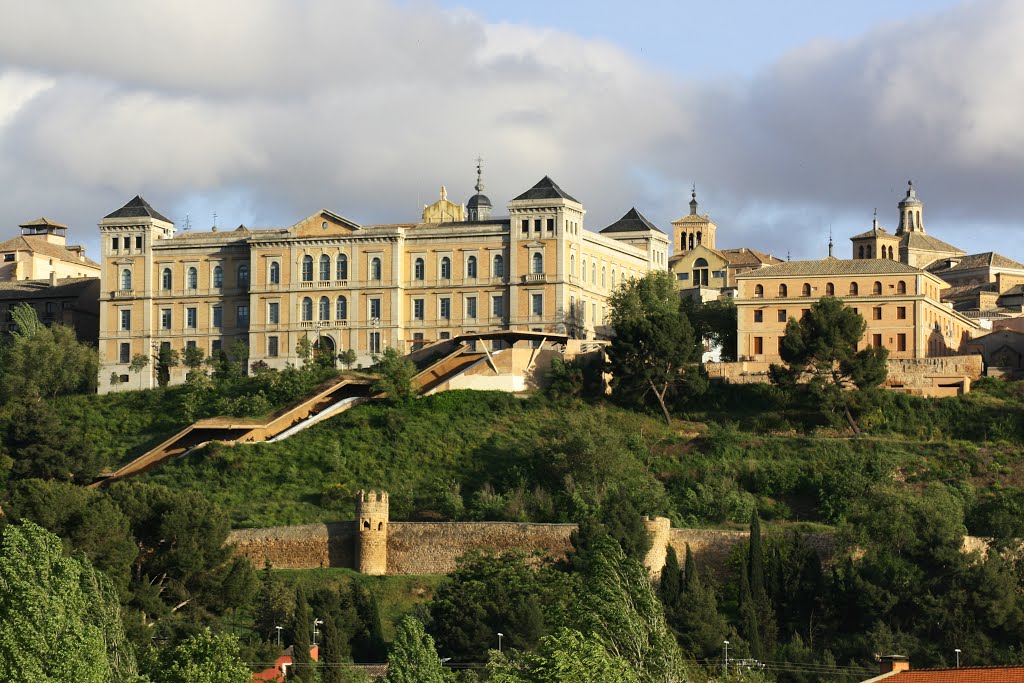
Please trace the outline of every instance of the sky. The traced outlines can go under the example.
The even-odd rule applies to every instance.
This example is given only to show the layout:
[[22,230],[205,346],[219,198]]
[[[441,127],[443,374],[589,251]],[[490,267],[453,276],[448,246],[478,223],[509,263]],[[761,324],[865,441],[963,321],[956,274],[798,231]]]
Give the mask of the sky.
[[972,253],[994,250],[1024,262],[1017,197],[1024,183],[1024,3],[1017,0],[862,0],[858,2],[635,0],[631,3],[518,0],[245,0],[113,1],[0,0],[0,239],[18,234],[18,224],[42,215],[70,226],[69,239],[99,256],[97,222],[139,193],[181,228],[231,227],[286,227],[324,207],[363,224],[415,221],[444,184],[454,201],[467,201],[474,191],[476,157],[482,156],[485,190],[501,214],[508,201],[547,174],[586,206],[586,228],[600,231],[634,206],[668,233],[673,220],[687,213],[691,185],[695,183],[701,208],[718,224],[718,247],[745,246],[796,259],[825,257],[830,230],[839,256],[849,256],[848,237],[869,228],[875,208],[883,228],[896,229],[896,206],[913,178],[927,231]]

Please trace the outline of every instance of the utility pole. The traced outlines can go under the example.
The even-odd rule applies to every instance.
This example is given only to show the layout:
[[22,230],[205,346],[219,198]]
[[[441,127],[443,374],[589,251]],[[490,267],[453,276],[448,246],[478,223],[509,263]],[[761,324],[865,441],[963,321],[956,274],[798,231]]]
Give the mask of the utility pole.
[[723,671],[727,676],[728,670],[728,647],[729,643],[728,639],[723,641],[724,647],[724,662]]

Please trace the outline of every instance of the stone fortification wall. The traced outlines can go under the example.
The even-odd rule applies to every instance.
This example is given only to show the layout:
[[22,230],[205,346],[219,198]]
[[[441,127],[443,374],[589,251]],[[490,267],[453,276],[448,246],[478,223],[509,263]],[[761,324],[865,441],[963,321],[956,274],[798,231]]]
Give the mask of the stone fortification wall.
[[[698,569],[712,575],[723,576],[729,556],[736,546],[748,542],[749,531],[677,528],[671,530],[669,537],[669,545],[675,550],[681,566],[684,561],[687,544],[689,545]],[[833,535],[825,533],[804,534],[807,542],[816,551],[823,561],[830,561],[834,551],[835,539]]]
[[[982,356],[978,355],[965,355],[930,358],[902,359],[888,359],[887,364],[888,376],[886,382],[887,387],[895,385],[908,388],[930,388],[935,386],[937,381],[959,378],[975,380],[981,377],[983,372]],[[754,383],[765,383],[769,382],[768,371],[771,363],[760,361],[741,361],[737,362],[709,363],[705,364],[709,378],[737,384]]]
[[353,522],[339,523],[233,530],[226,541],[235,546],[236,554],[250,559],[256,568],[262,568],[268,561],[276,569],[301,569],[325,567],[336,567],[355,568],[355,547],[356,533]]
[[441,523],[393,522],[389,528],[387,574],[440,574],[455,571],[457,558],[472,550],[512,551],[521,550],[530,553],[535,551],[557,560],[565,558],[571,547],[569,536],[577,527],[573,524],[550,524],[485,522]]

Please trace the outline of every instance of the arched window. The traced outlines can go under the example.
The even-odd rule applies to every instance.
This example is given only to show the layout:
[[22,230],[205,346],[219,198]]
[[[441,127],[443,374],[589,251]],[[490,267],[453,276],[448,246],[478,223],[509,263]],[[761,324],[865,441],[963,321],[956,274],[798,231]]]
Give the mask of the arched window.
[[382,267],[381,258],[375,257],[371,260],[370,267],[370,280],[380,281],[382,278]]
[[322,281],[330,280],[331,270],[331,258],[325,254],[320,256],[319,261],[319,279]]
[[893,247],[889,245],[888,250],[888,257],[891,261],[892,260],[894,259],[893,251]]
[[863,259],[865,256],[865,252],[864,245],[860,245],[858,249],[858,258]]
[[269,269],[269,280],[270,284],[280,284],[280,264],[275,261],[271,263]]
[[865,249],[865,254],[866,258],[872,258],[872,248],[869,244]]
[[249,268],[247,264],[242,264],[238,266],[237,275],[237,280],[239,288],[248,288],[249,284]]
[[576,276],[575,263],[575,255],[570,255],[570,273],[569,271],[570,276],[574,277]]
[[128,290],[132,288],[132,275],[130,269],[124,269],[121,273],[121,289]]
[[702,232],[698,231],[696,235],[696,242],[697,246],[700,246],[702,241]]
[[302,271],[301,276],[303,282],[311,282],[313,279],[313,258],[309,255],[305,255],[302,260]]
[[301,317],[303,321],[311,321],[313,318],[313,303],[311,298],[306,297],[302,300],[301,309]]
[[423,280],[425,276],[425,271],[424,260],[421,258],[416,258],[414,264],[414,280]]
[[223,269],[220,265],[214,267],[213,274],[213,288],[223,288]]
[[852,282],[849,289],[849,293],[852,297],[857,295],[859,290],[858,285],[856,282]]
[[188,289],[195,290],[198,286],[198,272],[196,267],[190,267],[187,272],[187,285]]
[[498,254],[493,257],[492,266],[492,277],[504,277],[503,259],[502,255]]
[[873,285],[873,295],[882,295],[882,283],[879,281],[875,281]]
[[707,286],[709,279],[709,263],[703,258],[698,258],[694,263],[692,274],[693,284],[696,286]]
[[811,285],[808,283],[804,283],[802,287],[802,297],[811,297]]
[[319,303],[318,309],[318,314],[319,320],[324,321],[329,320],[330,312],[330,303],[329,299],[325,296],[320,298]]
[[601,276],[601,284],[602,288],[606,287],[606,267],[602,265]]
[[764,296],[764,290],[762,285],[756,284],[754,291],[754,295],[756,298],[760,298]]
[[469,278],[477,278],[477,257],[472,255],[468,257],[466,264],[466,276]]
[[346,254],[338,254],[336,261],[336,280],[348,280],[348,260]]
[[897,294],[906,294],[906,285],[905,281],[900,280],[897,284],[897,289],[896,287]]
[[440,279],[451,279],[451,261],[449,257],[445,256],[446,257],[442,257],[440,265]]
[[780,284],[778,290],[778,297],[783,298],[787,297],[788,293],[788,287],[784,284]]
[[611,288],[614,289],[616,288],[616,272],[614,268],[613,268],[611,272]]
[[170,290],[172,287],[172,273],[170,268],[164,268],[162,272],[161,281],[161,288],[165,290]]
[[835,293],[834,284],[830,282],[826,284],[826,296],[834,296]]
[[591,283],[596,286],[597,280],[597,273],[596,262],[592,262],[591,267]]
[[336,301],[336,320],[347,320],[347,300],[345,296],[339,296]]
[[532,267],[531,272],[535,274],[539,274],[543,273],[543,257],[541,253],[537,252],[532,255]]
[[585,285],[587,274],[587,263],[585,259],[581,262],[581,279]]

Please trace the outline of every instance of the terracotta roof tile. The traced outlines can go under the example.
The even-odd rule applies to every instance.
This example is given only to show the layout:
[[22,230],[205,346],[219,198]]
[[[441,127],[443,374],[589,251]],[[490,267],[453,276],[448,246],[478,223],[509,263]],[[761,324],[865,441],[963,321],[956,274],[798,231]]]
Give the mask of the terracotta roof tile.
[[845,260],[829,258],[810,261],[789,261],[766,267],[751,273],[738,274],[736,278],[752,278],[798,276],[831,275],[919,274],[925,272],[894,260],[882,259],[867,259]]
[[45,236],[19,236],[0,243],[0,252],[19,251],[27,251],[40,254],[72,263],[88,265],[94,268],[100,268],[99,264],[86,257],[79,258],[76,254],[61,246],[47,242]]
[[963,667],[955,669],[921,669],[904,671],[884,679],[888,683],[1024,683],[1024,667]]

